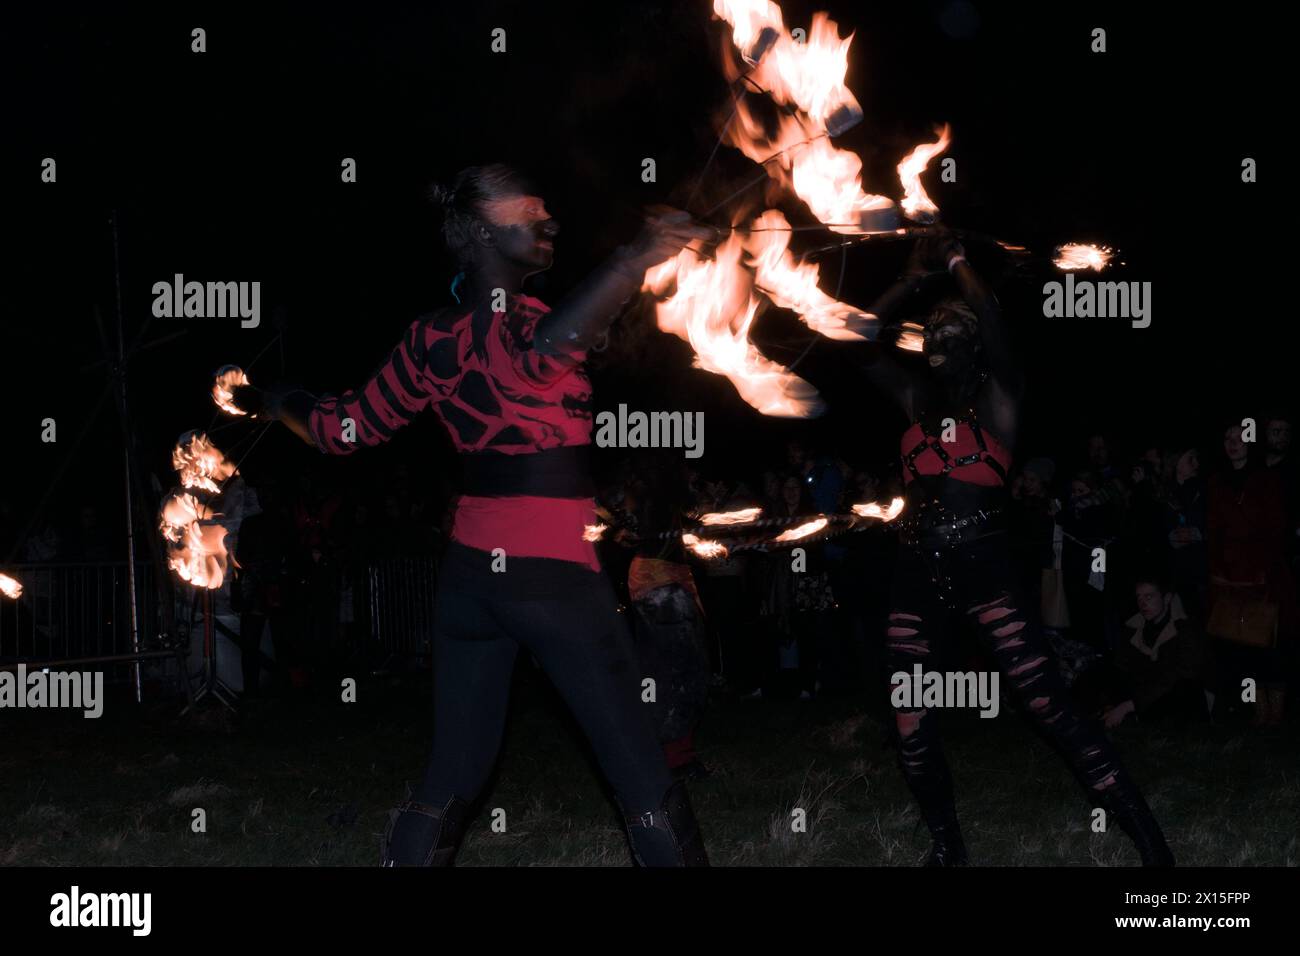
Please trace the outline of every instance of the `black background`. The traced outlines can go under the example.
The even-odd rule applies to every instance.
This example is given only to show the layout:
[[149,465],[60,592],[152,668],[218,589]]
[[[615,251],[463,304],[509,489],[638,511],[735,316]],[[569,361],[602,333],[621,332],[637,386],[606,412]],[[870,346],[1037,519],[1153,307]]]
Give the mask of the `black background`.
[[[110,214],[118,215],[125,339],[186,334],[140,353],[129,364],[130,401],[143,467],[170,485],[169,450],[177,434],[213,421],[206,388],[217,365],[248,363],[274,336],[278,305],[284,334],[250,372],[255,382],[284,378],[323,392],[359,385],[418,313],[445,302],[451,273],[422,187],[472,162],[506,161],[534,172],[561,227],[556,266],[534,290],[550,303],[631,231],[643,203],[685,201],[714,142],[714,119],[728,97],[718,60],[724,34],[705,1],[595,5],[483,2],[473,4],[289,6],[234,12],[224,4],[177,5],[159,12],[100,7],[7,11],[4,44],[9,244],[1,381],[9,425],[0,493],[18,508],[45,489],[104,387],[106,371],[92,310],[98,303],[113,331],[114,277]],[[838,142],[863,156],[867,191],[899,195],[894,164],[941,121],[952,123],[958,182],[926,181],[947,222],[1048,249],[1065,240],[1105,241],[1128,263],[1107,278],[1153,282],[1153,324],[1139,331],[1123,320],[1044,320],[1040,284],[1057,273],[998,285],[1031,381],[1019,454],[1071,454],[1093,426],[1134,447],[1150,437],[1213,442],[1223,416],[1255,415],[1292,392],[1290,248],[1268,228],[1282,215],[1273,145],[1287,121],[1277,53],[1285,32],[1254,9],[1148,4],[783,3],[787,25],[804,25],[821,8],[854,35],[848,78],[867,119]],[[597,406],[706,411],[706,470],[739,473],[780,455],[779,443],[794,434],[829,444],[857,461],[888,461],[902,426],[882,399],[848,373],[854,347],[823,340],[799,369],[823,388],[832,410],[818,422],[763,419],[725,381],[689,368],[689,349],[674,337],[625,333],[633,352],[614,348],[595,377]],[[153,283],[180,272],[188,279],[263,282],[262,327],[245,331],[236,320],[150,319]],[[120,501],[120,431],[108,404],[65,483],[78,497]],[[448,466],[438,424],[428,416],[381,451],[330,464],[344,478],[404,457],[425,473]],[[864,305],[899,271],[906,246],[849,251],[841,298]],[[245,470],[305,469],[317,456],[277,428]],[[703,183],[697,211],[753,175],[753,165],[725,148]],[[806,339],[790,315],[771,309],[753,332],[762,346]],[[822,287],[834,291],[841,261],[834,255],[824,265]],[[40,443],[40,419],[57,419],[59,443]],[[1259,161],[1261,183],[1241,183],[1244,156]],[[58,184],[39,182],[43,157],[58,160]],[[1090,53],[1091,29],[1108,30],[1108,53]],[[340,182],[341,158],[357,159],[358,183]],[[506,28],[508,53],[490,52],[492,28]],[[641,158],[656,158],[658,183],[641,182]],[[190,52],[193,27],[207,29],[207,53]],[[995,277],[998,263],[973,247],[975,265]],[[810,222],[807,212],[786,201],[790,219]]]

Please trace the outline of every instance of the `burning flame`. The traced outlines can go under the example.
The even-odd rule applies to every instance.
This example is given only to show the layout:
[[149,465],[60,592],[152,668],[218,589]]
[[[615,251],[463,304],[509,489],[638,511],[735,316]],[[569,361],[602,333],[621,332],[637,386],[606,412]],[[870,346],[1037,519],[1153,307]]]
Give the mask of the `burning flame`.
[[15,600],[19,599],[23,593],[23,587],[21,583],[7,574],[0,573],[0,593],[9,598]]
[[782,15],[779,7],[770,0],[715,0],[713,8],[715,15],[731,24],[733,29],[733,43],[748,55],[753,49],[762,31],[768,29],[781,33],[783,29]]
[[786,530],[772,539],[775,543],[799,540],[820,531],[827,526],[829,520],[825,517],[821,517],[809,522]]
[[602,540],[605,531],[608,530],[608,524],[602,524],[586,525],[582,536],[584,541],[591,542],[596,542]]
[[882,508],[880,504],[876,502],[864,504],[856,504],[852,506],[853,512],[860,516],[878,518],[885,522],[893,521],[904,509],[904,499],[900,497],[894,497],[887,508]]
[[243,370],[236,366],[228,365],[218,370],[212,388],[212,397],[217,406],[229,414],[240,416],[244,416],[248,413],[233,404],[233,387],[251,384]]
[[173,545],[183,542],[188,526],[197,521],[210,519],[212,515],[209,508],[197,500],[194,495],[187,492],[174,491],[164,499],[160,509],[160,529],[165,540]]
[[937,216],[938,208],[927,195],[920,178],[932,158],[944,151],[950,143],[950,127],[946,123],[939,132],[936,143],[918,145],[897,167],[898,173],[905,192],[901,205],[906,216],[910,219],[931,223]]
[[173,467],[178,471],[183,487],[196,488],[215,493],[222,491],[219,482],[224,482],[235,472],[235,468],[213,444],[204,432],[195,430],[182,435],[173,451]]
[[1090,244],[1071,243],[1058,246],[1054,266],[1065,271],[1088,269],[1103,271],[1107,266],[1114,253],[1111,248]]
[[901,349],[913,352],[922,352],[924,347],[924,327],[918,323],[910,322],[903,322],[900,327],[901,331],[895,345]]
[[682,543],[698,556],[705,558],[726,557],[728,553],[726,547],[719,542],[701,539],[690,533],[683,533],[682,538]]
[[730,525],[747,523],[757,519],[762,514],[762,509],[758,507],[753,507],[730,512],[721,512],[707,513],[701,516],[699,520],[702,525]]
[[168,542],[168,565],[183,580],[201,588],[216,589],[221,587],[227,567],[231,559],[224,545],[228,528],[213,519],[212,510],[189,493],[177,490],[170,493],[161,506],[159,526],[164,539]]
[[789,372],[785,367],[762,356],[747,336],[761,301],[753,294],[753,277],[740,263],[742,244],[735,231],[716,249],[716,260],[703,259],[687,248],[677,257],[647,271],[644,288],[662,296],[676,279],[676,291],[657,305],[658,328],[676,335],[690,343],[696,354],[695,367],[728,377],[743,399],[762,414],[787,417],[813,417],[825,409],[819,395],[810,384]]
[[829,297],[818,288],[819,268],[814,263],[797,263],[787,249],[790,235],[789,225],[783,214],[776,210],[768,210],[752,223],[756,230],[749,233],[746,248],[750,253],[749,263],[755,270],[756,284],[777,306],[795,311],[808,327],[832,339],[861,341],[868,337],[850,328],[851,323],[864,323],[877,317]]

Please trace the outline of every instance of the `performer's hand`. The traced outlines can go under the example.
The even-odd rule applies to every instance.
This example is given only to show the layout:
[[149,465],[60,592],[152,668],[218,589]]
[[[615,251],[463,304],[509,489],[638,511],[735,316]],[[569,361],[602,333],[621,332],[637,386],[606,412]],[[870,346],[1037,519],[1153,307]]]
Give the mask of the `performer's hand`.
[[716,228],[695,222],[687,212],[662,206],[648,208],[640,234],[623,250],[634,267],[644,270],[673,258],[692,242],[703,244],[717,242],[720,233]]
[[262,390],[250,385],[237,385],[231,389],[233,405],[252,417],[258,417],[263,415],[266,410],[266,404]]
[[934,233],[918,242],[913,254],[918,256],[925,269],[934,272],[942,272],[947,271],[949,263],[955,256],[965,256],[965,251],[960,241],[945,226],[934,226]]

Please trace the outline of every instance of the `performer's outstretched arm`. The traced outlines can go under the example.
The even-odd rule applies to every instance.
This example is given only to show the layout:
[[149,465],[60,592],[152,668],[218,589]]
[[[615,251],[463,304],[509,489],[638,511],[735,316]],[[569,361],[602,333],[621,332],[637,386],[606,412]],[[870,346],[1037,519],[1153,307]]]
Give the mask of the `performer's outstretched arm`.
[[966,259],[964,249],[955,237],[945,235],[945,260],[963,298],[979,318],[978,326],[981,342],[990,373],[1000,386],[1013,396],[1019,396],[1023,389],[1022,379],[1013,358],[1009,334],[996,298],[992,291]]
[[534,347],[541,355],[563,355],[584,351],[599,340],[627,302],[640,290],[647,269],[671,259],[694,239],[702,243],[717,240],[717,230],[694,223],[688,213],[675,210],[661,210],[647,215],[643,229],[633,242],[621,247],[537,323],[534,335]]
[[244,385],[233,390],[235,404],[257,417],[278,419],[303,440],[328,454],[347,455],[364,446],[374,446],[389,440],[397,430],[407,424],[432,401],[450,394],[456,380],[455,351],[443,357],[438,350],[440,334],[426,318],[415,321],[384,364],[358,389],[318,398],[305,390],[280,386],[265,391]]

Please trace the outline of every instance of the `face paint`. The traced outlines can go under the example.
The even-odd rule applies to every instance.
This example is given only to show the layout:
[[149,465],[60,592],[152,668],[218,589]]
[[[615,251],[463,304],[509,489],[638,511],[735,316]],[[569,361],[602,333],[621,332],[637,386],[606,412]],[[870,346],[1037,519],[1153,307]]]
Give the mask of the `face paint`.
[[974,360],[975,339],[960,322],[943,322],[928,329],[925,335],[923,350],[929,366],[940,374],[947,375],[957,373],[969,366]]

